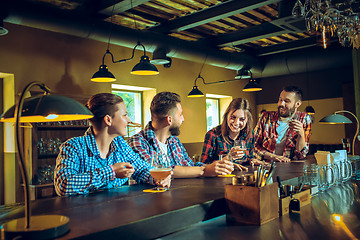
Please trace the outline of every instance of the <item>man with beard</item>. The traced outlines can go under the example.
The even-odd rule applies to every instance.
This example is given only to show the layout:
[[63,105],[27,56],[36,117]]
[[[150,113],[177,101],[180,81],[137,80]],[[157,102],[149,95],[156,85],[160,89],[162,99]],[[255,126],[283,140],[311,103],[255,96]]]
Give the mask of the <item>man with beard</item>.
[[227,160],[223,160],[215,161],[211,164],[207,165],[203,165],[203,163],[196,163],[195,165],[188,155],[185,149],[177,136],[180,134],[180,127],[184,119],[182,112],[180,97],[178,94],[170,92],[159,92],[153,99],[150,106],[151,114],[151,120],[144,129],[137,134],[131,137],[128,141],[129,144],[135,152],[139,154],[142,159],[150,163],[152,156],[160,154],[166,154],[172,166],[175,178],[188,178],[205,176],[206,177],[230,174],[233,170],[233,163]]
[[255,139],[255,149],[254,154],[256,157],[271,161],[288,162],[294,159],[304,159],[309,150],[309,141],[311,133],[311,118],[307,113],[296,111],[302,102],[302,93],[301,89],[295,86],[288,86],[283,89],[278,100],[278,111],[264,112],[258,122],[254,131]]

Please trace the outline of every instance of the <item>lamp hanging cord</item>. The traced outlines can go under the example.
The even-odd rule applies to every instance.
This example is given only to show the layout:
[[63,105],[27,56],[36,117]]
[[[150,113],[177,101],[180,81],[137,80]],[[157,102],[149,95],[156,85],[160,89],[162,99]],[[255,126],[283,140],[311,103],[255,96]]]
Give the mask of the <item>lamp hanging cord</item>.
[[111,23],[110,27],[109,40],[108,38],[107,50],[109,50],[110,44],[110,40],[112,35],[113,27],[113,13],[114,11],[115,3],[113,3],[113,6],[111,14],[110,23]]
[[[132,13],[133,18],[134,22],[134,27],[136,31],[137,29],[136,21],[134,13]],[[130,1],[130,5],[131,9],[133,9],[133,5],[132,0]]]
[[194,85],[197,86],[196,83],[197,79],[202,79],[203,83],[206,85],[205,81],[203,77],[201,77],[201,73],[205,63],[207,59],[208,54],[206,54],[206,56],[199,72],[198,76],[195,78]]
[[196,83],[197,80],[200,79],[202,80],[204,84],[206,84],[204,79],[205,78],[201,77],[200,72],[199,75],[195,78],[194,85],[195,86],[197,86]]
[[199,73],[199,78],[200,76],[200,75],[203,69],[204,65],[206,62],[208,55],[207,53],[206,56],[202,65]]
[[102,65],[104,65],[105,57],[105,56],[109,54],[111,57],[113,63],[119,63],[128,61],[133,59],[134,57],[135,51],[138,46],[141,46],[142,47],[144,52],[144,57],[146,54],[146,50],[144,46],[144,45],[139,42],[138,42],[133,49],[131,57],[126,59],[122,59],[115,61],[113,55],[108,48],[106,51],[106,52],[103,57],[102,61]]
[[[195,80],[194,85],[197,86],[196,83],[197,80],[200,79],[201,79],[204,85],[207,85],[221,83],[225,83],[227,82],[238,81],[242,79],[238,79],[222,80],[214,82],[205,82],[204,78],[200,75],[200,72],[198,76]],[[251,78],[249,79],[253,79],[252,72],[249,70]]]

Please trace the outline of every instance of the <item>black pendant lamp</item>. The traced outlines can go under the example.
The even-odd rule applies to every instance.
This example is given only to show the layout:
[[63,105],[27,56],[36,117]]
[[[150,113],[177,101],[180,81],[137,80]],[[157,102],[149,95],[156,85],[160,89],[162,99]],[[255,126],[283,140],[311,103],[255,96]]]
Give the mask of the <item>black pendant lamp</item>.
[[249,81],[249,82],[243,89],[244,92],[251,92],[262,91],[262,87],[256,82],[256,80],[251,78]]
[[101,66],[100,64],[99,70],[92,76],[91,81],[96,82],[112,82],[116,81],[116,79],[112,73],[108,71],[108,67],[106,65],[102,64]]
[[145,48],[144,49],[144,55],[142,56],[141,57],[140,62],[134,66],[131,72],[131,74],[136,75],[155,75],[159,74],[159,72],[155,65],[151,64],[150,61],[149,57],[145,55]]
[[315,112],[314,108],[310,105],[305,108],[305,112],[309,114],[310,115],[316,114],[315,113]]

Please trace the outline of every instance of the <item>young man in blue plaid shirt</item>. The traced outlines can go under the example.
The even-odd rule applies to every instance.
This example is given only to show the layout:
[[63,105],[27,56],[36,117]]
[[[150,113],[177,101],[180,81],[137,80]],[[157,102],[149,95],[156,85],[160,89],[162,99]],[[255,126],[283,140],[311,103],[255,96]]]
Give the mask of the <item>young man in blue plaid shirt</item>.
[[188,178],[206,176],[213,176],[230,174],[233,170],[233,165],[229,160],[214,161],[212,164],[206,165],[199,163],[194,164],[192,160],[189,157],[185,149],[177,136],[180,134],[180,127],[184,119],[182,112],[180,97],[178,94],[170,92],[160,92],[153,98],[150,109],[151,111],[151,120],[143,130],[129,139],[128,142],[134,151],[139,154],[144,161],[150,162],[152,156],[159,154],[166,154],[174,170],[174,178]]
[[[127,114],[127,110],[122,98],[116,95],[108,93],[102,93],[95,95],[89,99],[87,106],[94,116],[90,121],[92,125],[86,132],[84,136],[72,138],[61,145],[59,154],[56,161],[56,166],[54,176],[54,183],[57,194],[61,196],[67,196],[77,194],[85,194],[98,189],[104,189],[117,187],[122,185],[127,182],[130,176],[138,182],[143,183],[154,183],[149,171],[149,164],[140,159],[139,155],[134,152],[122,137],[127,133],[126,128],[130,120]],[[170,176],[164,180],[156,182],[158,185],[169,188],[171,180]]]

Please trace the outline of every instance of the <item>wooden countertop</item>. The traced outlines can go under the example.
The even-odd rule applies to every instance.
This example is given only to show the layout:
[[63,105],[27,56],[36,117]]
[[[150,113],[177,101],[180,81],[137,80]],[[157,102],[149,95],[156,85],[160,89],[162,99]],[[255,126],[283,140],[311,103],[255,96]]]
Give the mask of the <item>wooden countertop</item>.
[[[49,214],[67,215],[70,219],[70,232],[58,239],[147,239],[160,237],[188,228],[194,224],[225,215],[226,205],[224,197],[224,185],[231,183],[232,178],[201,178],[197,179],[174,179],[170,190],[162,193],[145,193],[141,191],[151,186],[139,185],[125,186],[118,188],[89,194],[70,197],[57,197],[32,201],[32,215]],[[278,175],[284,180],[301,176],[304,162],[296,163],[278,163],[273,179]],[[23,217],[23,209],[8,214],[0,220],[0,224],[14,218]],[[292,220],[284,215],[285,224],[291,224]],[[269,223],[259,228],[267,229]],[[314,160],[309,159],[304,163],[310,163]]]

